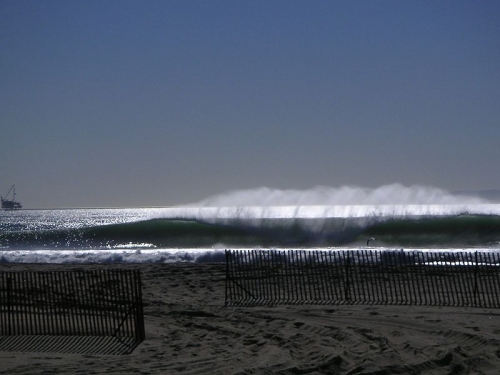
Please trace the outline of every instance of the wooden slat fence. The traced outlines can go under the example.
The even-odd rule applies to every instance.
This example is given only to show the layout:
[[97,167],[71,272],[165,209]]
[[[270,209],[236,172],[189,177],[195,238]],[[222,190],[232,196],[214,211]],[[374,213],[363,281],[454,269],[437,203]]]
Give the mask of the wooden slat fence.
[[145,339],[140,270],[82,270],[35,272],[26,271],[18,272],[0,272],[0,336],[110,336],[138,344]]
[[500,308],[500,254],[492,252],[434,252],[358,250],[354,251],[260,250],[226,250],[226,306],[311,303],[316,304],[336,304],[347,303],[458,306],[468,306]]

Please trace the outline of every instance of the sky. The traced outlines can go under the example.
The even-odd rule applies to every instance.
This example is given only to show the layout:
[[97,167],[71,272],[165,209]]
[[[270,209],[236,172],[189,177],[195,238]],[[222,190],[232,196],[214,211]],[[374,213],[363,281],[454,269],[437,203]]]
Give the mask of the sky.
[[17,199],[27,208],[92,207],[135,207],[183,205],[227,192],[251,189],[306,190],[319,186],[338,188],[345,186],[375,188],[389,184],[424,185],[452,191],[500,189],[500,1],[396,1],[196,0],[106,0],[1,0],[0,7],[0,192],[3,196],[16,183]]

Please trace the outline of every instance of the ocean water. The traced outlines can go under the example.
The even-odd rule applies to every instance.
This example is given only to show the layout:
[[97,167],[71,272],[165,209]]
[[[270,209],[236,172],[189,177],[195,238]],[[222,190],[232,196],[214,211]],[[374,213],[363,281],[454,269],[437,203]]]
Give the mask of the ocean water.
[[143,262],[224,261],[224,249],[306,249],[339,250],[358,249],[438,251],[500,251],[500,204],[483,203],[449,204],[331,204],[273,205],[208,206],[203,202],[198,206],[159,208],[32,210],[0,211],[0,263],[88,263]]

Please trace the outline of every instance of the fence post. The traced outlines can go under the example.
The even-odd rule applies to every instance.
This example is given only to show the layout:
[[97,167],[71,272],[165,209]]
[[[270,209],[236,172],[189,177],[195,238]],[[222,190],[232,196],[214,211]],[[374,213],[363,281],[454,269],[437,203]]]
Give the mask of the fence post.
[[228,299],[228,295],[229,279],[230,275],[229,274],[229,257],[230,255],[228,250],[226,248],[225,252],[226,268],[225,293],[225,305],[227,308]]
[[12,330],[11,317],[11,301],[12,285],[12,281],[11,277],[8,277],[7,280],[7,321],[9,333],[10,336],[12,334]]
[[478,306],[477,301],[477,286],[478,268],[478,253],[476,250],[475,255],[475,259],[474,278],[474,304],[476,307]]
[[350,294],[349,290],[350,290],[349,280],[349,276],[350,258],[350,253],[351,252],[347,251],[346,271],[345,292],[345,297],[346,301],[349,301],[350,299]]

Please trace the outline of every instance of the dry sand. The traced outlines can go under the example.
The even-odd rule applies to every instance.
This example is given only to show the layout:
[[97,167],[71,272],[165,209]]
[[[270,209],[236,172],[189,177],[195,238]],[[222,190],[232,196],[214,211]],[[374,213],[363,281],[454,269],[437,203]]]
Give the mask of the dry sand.
[[[146,340],[138,346],[132,354],[123,356],[77,354],[0,352],[0,374],[92,374],[109,373],[132,374],[424,374],[500,374],[500,310],[475,308],[405,306],[345,305],[250,307],[224,307],[225,269],[223,264],[143,264],[145,265],[82,266],[78,268],[114,267],[141,268],[143,281],[143,298],[145,305]],[[71,266],[3,265],[0,270],[26,270],[67,269]]]

